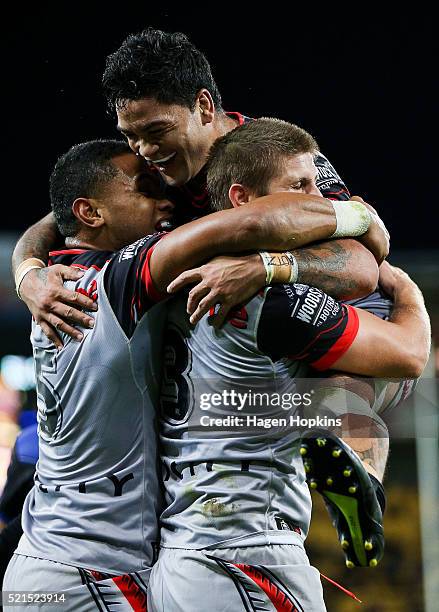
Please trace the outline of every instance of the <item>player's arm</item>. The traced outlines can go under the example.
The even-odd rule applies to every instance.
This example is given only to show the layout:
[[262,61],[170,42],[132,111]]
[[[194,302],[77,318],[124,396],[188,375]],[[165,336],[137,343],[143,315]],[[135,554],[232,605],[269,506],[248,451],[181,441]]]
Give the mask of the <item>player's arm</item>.
[[[252,255],[219,256],[197,268],[182,272],[168,287],[168,293],[176,293],[188,284],[197,283],[188,293],[187,311],[192,324],[196,324],[206,313],[220,303],[221,307],[211,319],[212,326],[220,328],[231,309],[238,303],[244,303],[267,284],[266,271],[258,254]],[[341,300],[353,299],[367,295],[376,288],[378,281],[378,267],[373,256],[363,245],[352,239],[334,240],[292,251],[297,261],[297,275],[296,282],[318,287],[335,298]]]
[[369,211],[365,217],[366,207],[360,202],[332,203],[318,196],[283,192],[263,197],[237,209],[221,211],[185,225],[172,232],[172,240],[163,240],[156,248],[150,262],[152,278],[158,290],[162,291],[182,272],[220,253],[234,253],[263,249],[278,250],[287,250],[296,249],[311,243],[333,237],[360,236],[368,234],[376,223]]
[[[378,280],[378,267],[376,262],[387,256],[389,248],[389,234],[373,208],[357,196],[351,199],[364,203],[371,214],[372,221],[367,232],[355,240],[351,239],[330,240],[292,251],[297,263],[297,273],[294,281],[319,287],[339,300],[356,299],[369,294],[375,290]],[[221,303],[221,310],[216,309],[211,323],[216,327],[220,327],[231,308],[238,303],[244,302],[267,284],[264,270],[258,257],[252,256],[229,257],[221,256],[199,267],[185,271],[168,285],[168,292],[173,293],[178,291],[188,284],[197,283],[189,292],[187,308],[192,324],[196,324],[214,306]],[[337,209],[343,211],[344,202]]]
[[420,291],[404,272],[390,267],[392,277],[396,279],[394,291],[395,307],[390,321],[384,321],[369,313],[337,302],[316,288],[279,287],[271,290],[272,294],[267,296],[258,329],[258,344],[260,349],[275,360],[285,357],[305,361],[318,370],[334,369],[355,374],[378,377],[412,378],[420,375],[428,358],[430,332],[429,321]]
[[135,330],[138,323],[148,309],[165,297],[157,292],[152,282],[149,269],[149,262],[151,255],[165,234],[157,233],[144,237],[135,242],[112,254],[104,274],[104,287],[108,300],[119,323],[127,337],[131,337]]
[[12,257],[12,271],[14,275],[19,265],[25,260],[29,258],[38,258],[43,261],[47,261],[49,251],[53,250],[64,242],[63,238],[59,232],[53,217],[53,213],[49,213],[39,221],[27,229],[25,233],[21,236],[16,245]]
[[[61,331],[77,339],[81,339],[82,334],[71,325],[78,325],[87,328],[92,319],[80,309],[96,310],[96,306],[87,296],[65,289],[63,284],[64,280],[77,280],[82,277],[83,272],[70,266],[56,265],[45,267],[43,262],[47,262],[49,251],[53,250],[64,242],[58,230],[53,217],[53,213],[50,213],[27,230],[17,243],[12,256],[12,271],[15,278],[18,268],[28,259],[30,265],[41,265],[41,269],[33,268],[25,275],[20,285],[20,296],[26,304],[35,319],[41,326],[45,334],[58,346],[62,346],[58,336],[54,330],[55,326]],[[41,259],[41,264],[36,261]]]
[[[185,226],[183,234],[178,229],[173,234],[173,247],[169,248],[169,243],[160,251],[160,264],[158,273],[152,262],[154,281],[160,291],[181,271],[199,263],[218,252],[233,252],[259,248],[294,248],[310,242],[332,236],[336,230],[341,235],[360,233],[351,231],[351,213],[359,215],[358,207],[353,204],[337,212],[333,204],[323,198],[301,194],[280,193],[264,198],[248,207],[215,213],[215,223],[210,216]],[[76,338],[78,333],[65,319],[87,326],[89,322],[89,316],[74,309],[72,305],[90,309],[96,308],[88,299],[64,289],[62,281],[66,279],[77,279],[71,269],[55,267],[51,270],[31,270],[21,279],[20,294],[30,309],[35,319],[42,327],[47,336],[56,344],[60,342],[54,327],[62,328],[63,332]],[[47,217],[42,234],[47,237],[37,243],[38,249],[33,252],[29,246],[37,227],[31,229],[30,237],[23,237],[17,246],[14,256],[15,268],[24,256],[41,255],[43,243],[49,245],[52,219]],[[374,221],[372,220],[365,235],[371,232]],[[260,277],[262,269],[255,269],[255,276]],[[24,249],[23,242],[27,245]]]
[[358,334],[349,348],[331,367],[343,371],[375,377],[418,378],[421,374],[429,357],[431,332],[429,317],[426,310],[422,294],[416,284],[401,270],[384,263],[380,275],[380,285],[394,298],[394,304],[389,321],[383,320],[361,309],[356,309],[359,322]]
[[378,283],[378,266],[372,253],[362,244],[354,239],[341,239],[322,242],[318,244],[309,246],[293,251],[298,263],[298,275],[297,282],[318,287],[338,300],[349,300],[365,296],[374,291]]

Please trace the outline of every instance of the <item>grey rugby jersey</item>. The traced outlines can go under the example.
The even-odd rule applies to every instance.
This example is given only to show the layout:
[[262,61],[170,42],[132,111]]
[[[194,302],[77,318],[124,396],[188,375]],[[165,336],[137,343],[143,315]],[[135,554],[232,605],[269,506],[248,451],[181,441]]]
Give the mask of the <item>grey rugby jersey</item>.
[[159,236],[154,235],[142,239],[114,254],[100,251],[71,250],[52,254],[52,263],[63,263],[85,269],[83,279],[65,284],[69,288],[86,293],[99,303],[94,329],[83,330],[84,338],[80,344],[64,336],[65,347],[58,353],[37,324],[33,325],[31,339],[35,358],[38,402],[39,454],[34,487],[27,497],[23,512],[24,535],[17,549],[19,553],[106,572],[123,573],[142,570],[152,565],[158,538],[157,516],[161,508],[161,497],[157,467],[156,413],[158,383],[156,368],[160,372],[164,311],[163,305],[154,305],[154,293],[149,281],[147,260]]
[[298,448],[297,427],[281,425],[270,430],[257,427],[229,427],[207,428],[201,425],[201,418],[257,414],[259,418],[274,418],[295,415],[295,406],[286,411],[278,405],[267,404],[254,410],[249,399],[243,411],[223,402],[205,402],[206,398],[225,389],[244,394],[250,390],[266,392],[284,397],[295,392],[295,377],[306,376],[309,362],[319,369],[329,368],[350,346],[358,331],[358,316],[353,308],[339,303],[318,289],[304,285],[285,285],[266,289],[234,313],[221,330],[215,330],[205,317],[193,328],[187,319],[185,295],[168,304],[168,319],[164,347],[164,372],[161,397],[161,448],[166,507],[161,518],[161,545],[167,547],[196,548],[301,542],[308,532],[311,508],[311,501]]

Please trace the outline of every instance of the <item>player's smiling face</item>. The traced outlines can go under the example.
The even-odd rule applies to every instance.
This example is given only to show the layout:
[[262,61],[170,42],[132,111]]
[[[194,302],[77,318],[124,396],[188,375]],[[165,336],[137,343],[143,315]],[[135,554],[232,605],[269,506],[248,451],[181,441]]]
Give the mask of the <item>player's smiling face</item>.
[[127,139],[131,149],[156,165],[160,169],[168,185],[183,185],[196,175],[204,165],[211,143],[211,132],[208,121],[201,111],[198,98],[194,112],[184,106],[176,104],[162,104],[151,98],[143,98],[139,100],[130,100],[117,109],[118,124],[117,128]]
[[104,187],[102,197],[105,225],[114,248],[120,248],[146,235],[165,229],[172,229],[168,224],[172,224],[174,205],[164,197],[163,184],[156,171],[149,169],[144,160],[131,152],[114,157],[111,162],[120,170],[115,177]]
[[314,162],[314,156],[310,153],[304,153],[286,158],[277,176],[273,177],[270,181],[267,187],[267,195],[272,193],[289,191],[303,193],[313,195],[322,195],[316,184],[318,176],[318,172]]

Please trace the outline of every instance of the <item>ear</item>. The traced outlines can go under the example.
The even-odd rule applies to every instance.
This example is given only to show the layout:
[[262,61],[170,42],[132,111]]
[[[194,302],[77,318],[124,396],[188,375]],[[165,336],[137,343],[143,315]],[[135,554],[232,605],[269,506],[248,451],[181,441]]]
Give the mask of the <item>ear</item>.
[[198,92],[196,102],[196,112],[200,112],[202,123],[204,125],[212,122],[214,118],[215,112],[215,106],[212,97],[210,93],[207,89],[203,89]]
[[90,198],[77,198],[72,205],[72,212],[82,225],[85,225],[92,228],[97,228],[102,226],[105,222],[98,200]]
[[251,195],[248,189],[242,185],[236,183],[231,185],[229,189],[228,196],[229,194],[229,199],[233,207],[238,207],[249,202],[251,199]]

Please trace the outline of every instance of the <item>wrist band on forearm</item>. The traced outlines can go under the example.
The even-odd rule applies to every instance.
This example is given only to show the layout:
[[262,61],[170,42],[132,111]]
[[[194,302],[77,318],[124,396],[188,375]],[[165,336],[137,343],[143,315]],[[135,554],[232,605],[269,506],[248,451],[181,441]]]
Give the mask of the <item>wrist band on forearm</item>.
[[299,273],[299,268],[298,263],[296,258],[292,253],[288,251],[286,253],[290,260],[291,266],[290,279],[289,277],[288,284],[292,284],[297,282]]
[[336,238],[360,236],[368,230],[371,222],[371,214],[363,203],[355,201],[331,201],[336,217],[336,229],[330,238]]
[[266,285],[274,283],[280,283],[287,284],[296,282],[298,275],[298,264],[294,255],[290,251],[282,252],[275,252],[271,253],[260,250],[259,255],[260,255],[266,271]]
[[15,273],[15,286],[18,297],[21,299],[21,296],[19,292],[20,286],[24,278],[30,270],[35,269],[40,269],[46,267],[46,263],[40,259],[36,258],[28,258],[21,263],[18,267]]

